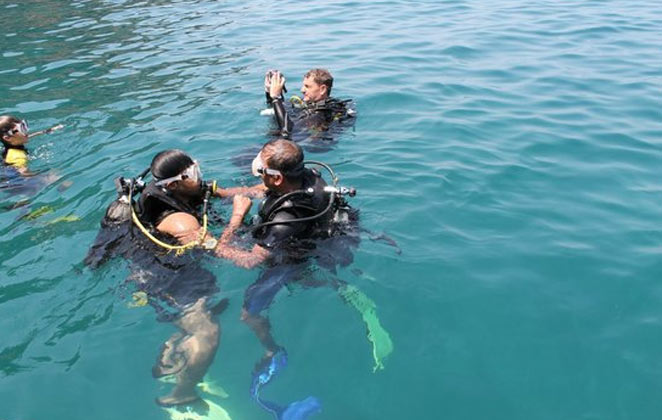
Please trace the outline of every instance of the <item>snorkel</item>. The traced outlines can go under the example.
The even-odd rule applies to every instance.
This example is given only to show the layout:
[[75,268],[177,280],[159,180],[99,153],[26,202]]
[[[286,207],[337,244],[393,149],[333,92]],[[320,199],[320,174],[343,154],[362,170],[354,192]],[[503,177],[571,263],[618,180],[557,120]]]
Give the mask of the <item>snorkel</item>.
[[28,139],[44,134],[50,134],[55,131],[64,128],[64,125],[60,124],[57,124],[47,129],[35,132],[27,135]]

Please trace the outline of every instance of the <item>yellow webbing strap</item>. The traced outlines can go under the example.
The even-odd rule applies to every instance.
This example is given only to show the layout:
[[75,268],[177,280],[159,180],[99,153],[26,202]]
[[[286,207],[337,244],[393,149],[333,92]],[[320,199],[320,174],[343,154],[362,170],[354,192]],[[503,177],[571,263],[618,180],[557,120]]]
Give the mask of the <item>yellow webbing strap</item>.
[[[171,245],[160,240],[150,233],[148,229],[147,230],[136,215],[132,200],[132,190],[129,195],[129,203],[131,210],[132,221],[147,238],[157,245],[170,251],[175,250],[177,255],[182,255],[187,250],[203,244],[207,231],[207,213],[203,214],[203,228],[200,236],[197,240],[181,245]],[[214,182],[214,190],[215,188],[215,180]]]
[[303,100],[299,97],[295,95],[294,95],[288,100],[293,104],[297,105],[301,105],[303,104]]

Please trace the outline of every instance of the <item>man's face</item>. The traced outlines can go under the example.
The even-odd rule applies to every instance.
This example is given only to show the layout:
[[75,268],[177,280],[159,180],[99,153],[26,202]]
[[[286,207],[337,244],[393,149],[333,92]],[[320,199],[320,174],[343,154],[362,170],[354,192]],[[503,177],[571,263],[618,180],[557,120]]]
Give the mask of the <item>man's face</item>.
[[189,167],[181,174],[172,178],[172,182],[168,182],[168,188],[172,191],[177,193],[183,196],[196,197],[199,195],[202,187],[202,175],[198,163],[196,162]]
[[196,197],[200,195],[201,187],[202,189],[202,184],[201,180],[189,179],[184,179],[177,182],[177,191],[181,194],[185,196]]
[[315,82],[313,76],[304,77],[301,91],[304,97],[303,98],[304,102],[316,102],[327,98],[328,94],[326,85],[321,85]]

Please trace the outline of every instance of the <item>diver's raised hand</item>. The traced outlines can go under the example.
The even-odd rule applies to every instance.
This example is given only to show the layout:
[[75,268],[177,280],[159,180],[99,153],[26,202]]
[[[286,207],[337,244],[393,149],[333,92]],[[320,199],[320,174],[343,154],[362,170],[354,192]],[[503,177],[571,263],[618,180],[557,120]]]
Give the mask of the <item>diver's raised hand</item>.
[[269,93],[270,92],[271,80],[272,75],[274,71],[272,70],[268,70],[265,75],[264,82],[264,88],[265,92]]
[[269,84],[269,94],[272,99],[280,98],[282,96],[286,79],[279,71],[271,72],[271,76]]

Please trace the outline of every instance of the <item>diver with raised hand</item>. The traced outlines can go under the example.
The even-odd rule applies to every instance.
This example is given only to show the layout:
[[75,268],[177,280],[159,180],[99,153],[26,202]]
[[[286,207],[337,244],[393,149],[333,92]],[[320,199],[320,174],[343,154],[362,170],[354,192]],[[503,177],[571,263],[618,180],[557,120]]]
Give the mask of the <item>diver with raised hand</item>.
[[[370,334],[384,340],[384,345],[372,353],[384,358],[392,349],[390,339],[377,320],[373,303],[355,288],[332,276],[328,279],[316,279],[313,275],[319,267],[334,273],[337,265],[349,265],[353,258],[351,249],[359,243],[358,214],[346,203],[345,196],[354,196],[355,190],[338,186],[336,175],[329,166],[319,162],[308,162],[322,167],[330,172],[334,184],[328,185],[317,170],[307,167],[301,147],[290,140],[278,139],[266,143],[253,161],[252,171],[255,176],[261,177],[266,193],[252,228],[256,244],[249,250],[233,245],[235,233],[251,206],[251,199],[235,195],[232,217],[215,250],[217,256],[231,260],[238,266],[251,268],[263,263],[264,268],[255,282],[246,289],[241,319],[253,330],[265,349],[265,356],[254,370],[251,391],[254,400],[281,420],[302,419],[319,410],[320,402],[312,396],[284,407],[261,399],[260,391],[287,362],[286,351],[272,338],[269,320],[263,312],[267,310],[278,292],[284,287],[296,284],[307,286],[332,286],[347,303],[355,307],[369,323]],[[316,266],[309,264],[314,258]]]
[[330,72],[325,69],[316,68],[308,71],[304,76],[302,83],[301,91],[303,98],[294,95],[286,102],[284,95],[286,91],[285,84],[285,77],[277,70],[269,70],[265,76],[264,86],[267,105],[272,108],[277,126],[276,136],[293,140],[297,142],[306,141],[307,151],[324,151],[324,141],[328,148],[328,141],[333,141],[337,131],[343,129],[347,126],[352,124],[356,113],[351,100],[341,100],[331,97],[331,92],[334,80]]
[[[268,70],[264,78],[264,91],[268,108],[261,111],[261,115],[273,115],[276,128],[270,131],[268,136],[273,139],[288,139],[300,144],[309,153],[319,153],[329,151],[337,140],[340,134],[353,125],[356,119],[356,114],[354,101],[350,99],[341,100],[331,96],[331,92],[334,82],[334,78],[328,70],[316,68],[310,70],[304,75],[301,88],[302,98],[294,94],[287,100],[283,93],[287,93],[285,76],[279,70]],[[231,159],[236,166],[243,168],[247,166],[259,148],[252,145]]]
[[[134,293],[135,305],[151,304],[157,311],[159,320],[172,321],[179,329],[164,344],[153,370],[154,377],[175,377],[175,387],[169,395],[156,399],[160,405],[171,406],[189,403],[198,399],[196,387],[202,380],[213,360],[219,343],[220,327],[215,315],[224,309],[227,299],[215,304],[211,303],[218,289],[214,275],[200,266],[200,258],[205,250],[212,251],[217,242],[208,231],[208,207],[210,198],[225,196],[226,190],[216,189],[215,182],[203,182],[199,164],[182,150],[170,149],[159,153],[154,157],[149,168],[135,178],[117,178],[115,182],[119,197],[108,207],[99,233],[84,262],[94,269],[112,257],[122,257],[130,261],[131,274],[128,280],[134,283],[139,291]],[[230,189],[249,195],[263,187]],[[150,172],[152,179],[148,183],[144,180]]]

